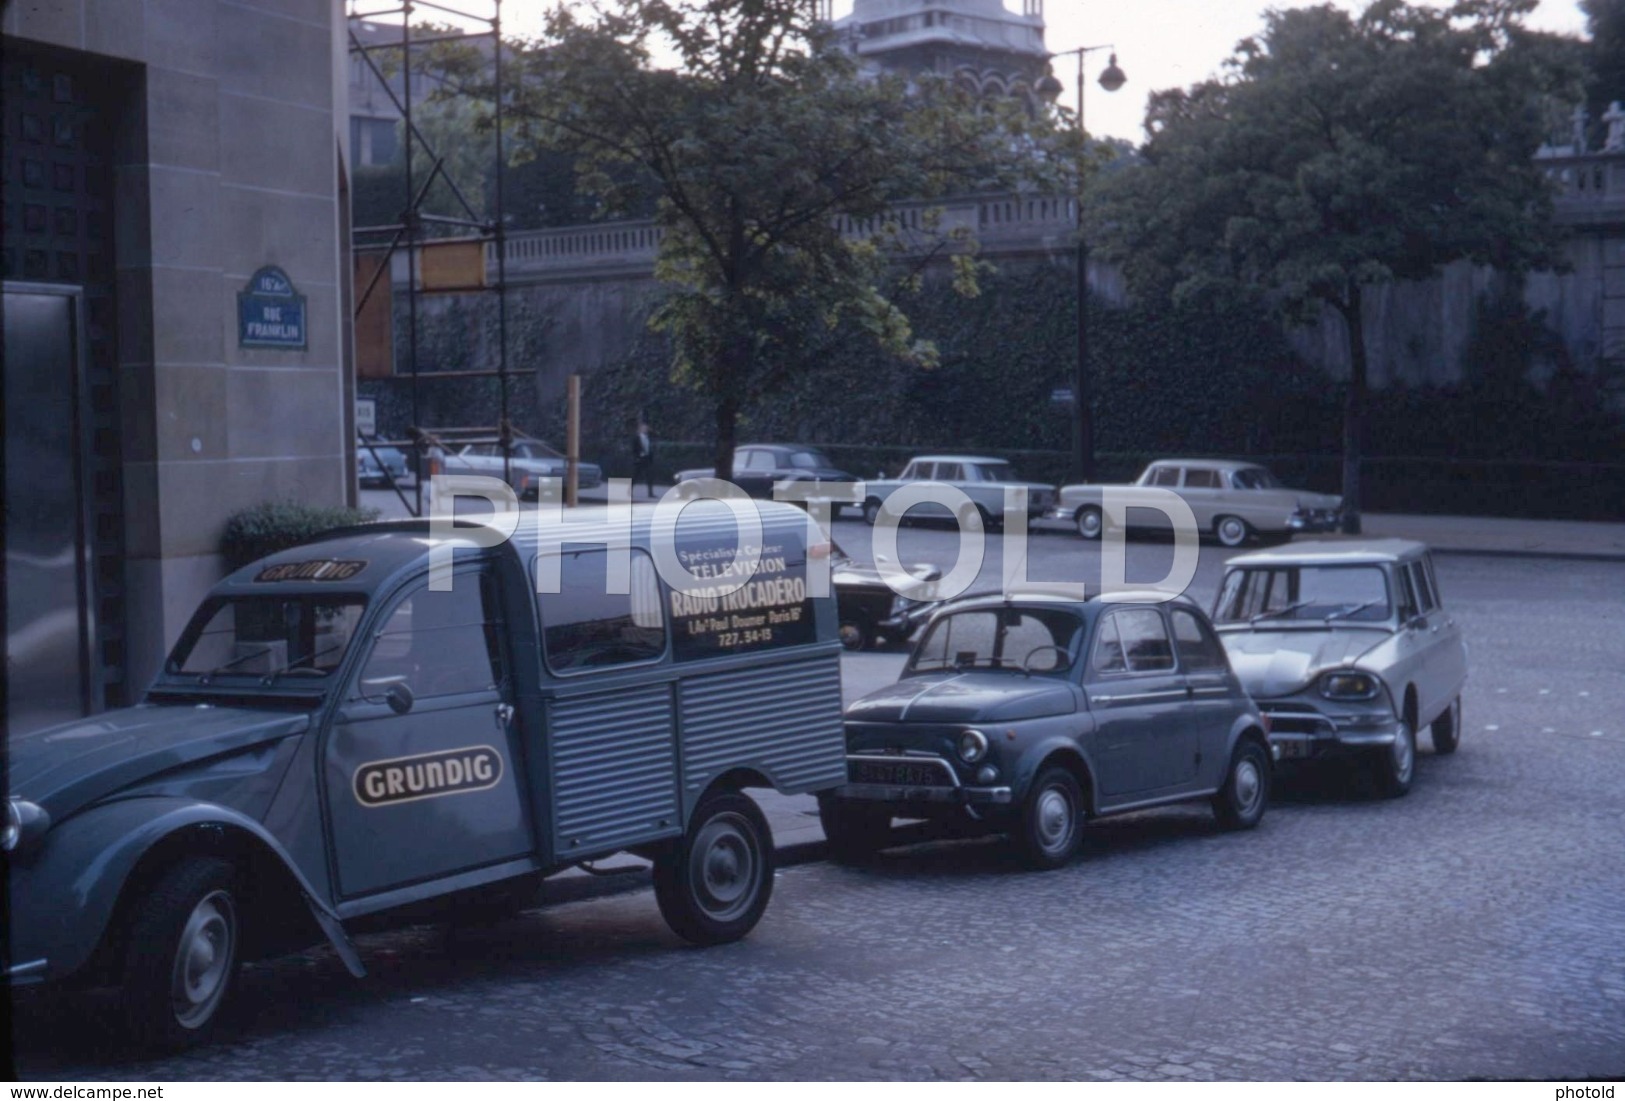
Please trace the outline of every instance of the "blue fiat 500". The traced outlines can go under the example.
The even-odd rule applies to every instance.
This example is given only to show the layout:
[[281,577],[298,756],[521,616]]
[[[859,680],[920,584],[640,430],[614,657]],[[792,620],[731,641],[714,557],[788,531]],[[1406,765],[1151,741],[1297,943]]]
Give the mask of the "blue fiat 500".
[[1047,595],[963,599],[938,611],[917,643],[900,681],[852,703],[846,712],[848,783],[820,798],[821,821],[836,855],[858,858],[888,843],[893,818],[974,821],[1010,834],[1029,863],[1042,868],[1058,867],[1074,856],[1085,819],[1193,799],[1207,799],[1224,825],[1245,829],[1257,824],[1266,809],[1271,767],[1265,722],[1241,687],[1205,614],[1191,602],[1148,592],[1082,602]]

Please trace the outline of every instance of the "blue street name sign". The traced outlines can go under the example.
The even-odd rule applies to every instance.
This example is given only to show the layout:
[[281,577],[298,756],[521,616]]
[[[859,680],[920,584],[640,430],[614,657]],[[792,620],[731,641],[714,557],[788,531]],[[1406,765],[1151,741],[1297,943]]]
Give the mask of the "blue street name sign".
[[245,288],[238,293],[239,323],[239,346],[246,347],[288,349],[303,349],[307,347],[305,316],[306,298],[297,292],[284,272],[276,266],[267,266],[256,271]]

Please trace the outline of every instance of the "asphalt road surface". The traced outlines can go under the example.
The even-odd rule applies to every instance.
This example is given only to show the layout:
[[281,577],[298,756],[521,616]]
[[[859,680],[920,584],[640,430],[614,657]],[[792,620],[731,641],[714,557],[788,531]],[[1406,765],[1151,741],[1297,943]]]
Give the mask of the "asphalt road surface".
[[[556,906],[455,935],[427,926],[361,940],[370,978],[354,982],[326,949],[247,968],[234,1010],[214,1047],[144,1063],[111,1038],[111,996],[77,1001],[28,996],[14,1006],[16,1072],[26,1079],[1116,1079],[1407,1079],[1620,1077],[1625,1074],[1625,565],[1450,557],[1436,563],[1444,598],[1469,638],[1471,667],[1461,751],[1446,759],[1423,750],[1412,794],[1384,802],[1334,775],[1304,778],[1281,791],[1258,831],[1221,834],[1204,806],[1155,811],[1091,825],[1083,858],[1057,873],[1017,871],[1001,839],[935,840],[889,850],[864,868],[815,863],[781,869],[768,915],[747,941],[718,949],[689,949],[665,929],[648,890]],[[1098,550],[1058,532],[1033,539],[1029,563],[1035,579],[1098,581]],[[950,564],[949,531],[905,530],[901,558]],[[1155,580],[1170,556],[1166,545],[1131,543],[1131,579]],[[849,683],[883,682],[899,659],[867,654],[848,657]],[[1210,601],[1225,551],[1207,547],[1192,595]],[[843,521],[835,535],[854,554],[867,555],[868,529]]]

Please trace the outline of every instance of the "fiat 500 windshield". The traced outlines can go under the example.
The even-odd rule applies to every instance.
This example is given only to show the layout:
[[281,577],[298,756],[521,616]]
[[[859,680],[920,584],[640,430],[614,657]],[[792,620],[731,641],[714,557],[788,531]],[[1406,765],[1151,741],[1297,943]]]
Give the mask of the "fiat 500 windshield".
[[1060,609],[1001,608],[972,610],[950,614],[937,620],[919,645],[910,668],[921,673],[943,669],[1004,669],[1034,673],[1063,673],[1071,667],[1075,639],[1082,626],[1078,616]]
[[168,673],[196,677],[202,685],[217,677],[253,677],[270,684],[283,677],[325,678],[338,667],[350,646],[366,602],[360,595],[323,594],[226,598],[211,601],[202,608],[179,643],[168,666]]

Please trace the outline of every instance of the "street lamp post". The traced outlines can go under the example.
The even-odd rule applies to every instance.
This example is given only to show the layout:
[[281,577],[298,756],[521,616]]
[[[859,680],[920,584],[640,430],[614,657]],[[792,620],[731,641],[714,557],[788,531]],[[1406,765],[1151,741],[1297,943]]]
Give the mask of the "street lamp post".
[[[1092,481],[1094,476],[1094,442],[1090,379],[1087,361],[1088,335],[1087,301],[1088,297],[1088,246],[1083,227],[1081,173],[1081,161],[1075,203],[1076,246],[1076,358],[1073,375],[1073,475],[1080,481]],[[1087,145],[1087,132],[1084,125],[1085,81],[1085,58],[1088,53],[1113,48],[1110,44],[1084,47],[1052,54],[1051,59],[1076,55],[1078,101],[1077,120],[1080,142],[1080,157]],[[1117,92],[1127,80],[1113,51],[1106,69],[1099,75],[1098,82],[1107,92]],[[1047,75],[1039,81],[1038,92],[1052,104],[1063,90],[1061,84],[1053,75]]]

